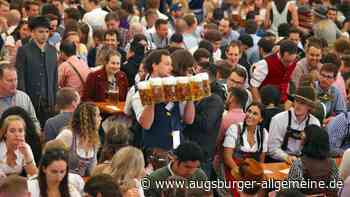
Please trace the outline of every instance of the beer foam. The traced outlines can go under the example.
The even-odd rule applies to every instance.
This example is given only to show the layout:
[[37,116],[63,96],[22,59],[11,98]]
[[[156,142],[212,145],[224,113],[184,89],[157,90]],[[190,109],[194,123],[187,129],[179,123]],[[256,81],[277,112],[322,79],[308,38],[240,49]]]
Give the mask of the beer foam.
[[165,77],[167,78],[162,78],[162,81],[164,85],[176,85],[176,78],[174,77]]
[[152,78],[150,79],[151,85],[157,86],[161,86],[162,84],[162,78],[156,77],[157,78]]
[[202,80],[201,76],[200,75],[196,75],[191,77],[191,81],[197,82],[201,82]]
[[137,84],[137,85],[139,89],[148,89],[149,87],[149,81],[142,81]]
[[178,77],[176,78],[179,83],[189,83],[189,77]]
[[198,74],[201,78],[203,80],[209,80],[209,76],[208,73],[201,73],[199,74]]

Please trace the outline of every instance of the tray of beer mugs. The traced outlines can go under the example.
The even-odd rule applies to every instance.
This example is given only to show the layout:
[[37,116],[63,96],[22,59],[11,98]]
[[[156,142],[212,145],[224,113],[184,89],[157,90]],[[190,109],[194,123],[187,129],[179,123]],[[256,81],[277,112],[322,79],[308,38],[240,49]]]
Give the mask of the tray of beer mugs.
[[172,102],[181,101],[179,102],[188,101],[197,101],[203,98],[211,95],[209,77],[207,73],[201,73],[190,77],[186,76],[174,77],[156,78],[152,78],[146,81],[142,81],[137,84],[138,90],[140,95],[141,101],[143,105],[148,105],[166,102]]

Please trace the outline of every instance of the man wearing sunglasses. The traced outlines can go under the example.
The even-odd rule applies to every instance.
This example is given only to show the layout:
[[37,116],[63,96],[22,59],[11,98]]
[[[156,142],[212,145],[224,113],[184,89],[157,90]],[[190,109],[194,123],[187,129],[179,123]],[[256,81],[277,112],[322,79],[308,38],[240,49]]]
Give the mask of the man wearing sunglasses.
[[269,155],[273,160],[283,161],[287,162],[291,164],[300,154],[304,128],[308,125],[314,124],[319,126],[320,124],[319,120],[314,116],[310,114],[310,113],[315,106],[316,96],[314,88],[308,86],[306,87],[300,87],[296,95],[294,103],[294,107],[287,111],[282,112],[274,116],[271,121],[270,126],[268,145]]

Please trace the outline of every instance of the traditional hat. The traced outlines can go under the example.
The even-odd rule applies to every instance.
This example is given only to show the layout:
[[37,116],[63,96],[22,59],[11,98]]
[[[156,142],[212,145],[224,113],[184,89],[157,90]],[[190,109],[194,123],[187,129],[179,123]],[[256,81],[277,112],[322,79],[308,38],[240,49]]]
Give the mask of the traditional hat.
[[319,17],[323,19],[327,18],[326,16],[327,12],[327,8],[325,6],[321,5],[318,4],[317,6],[316,4],[313,10],[313,14],[314,14]]
[[295,99],[301,101],[306,104],[312,107],[315,107],[316,97],[315,89],[310,86],[301,86],[297,91],[296,96],[295,94]]

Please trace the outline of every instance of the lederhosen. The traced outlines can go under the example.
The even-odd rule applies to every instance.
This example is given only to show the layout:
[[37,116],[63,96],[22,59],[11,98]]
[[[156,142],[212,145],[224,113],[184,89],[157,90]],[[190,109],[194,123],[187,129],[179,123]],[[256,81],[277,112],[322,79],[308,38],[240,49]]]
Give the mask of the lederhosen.
[[[288,122],[287,131],[284,137],[282,145],[282,150],[285,151],[287,150],[289,138],[291,138],[297,140],[301,140],[301,135],[302,131],[294,129],[291,128],[291,125],[292,113],[289,109],[288,114]],[[309,125],[310,115],[308,115],[305,126]]]

